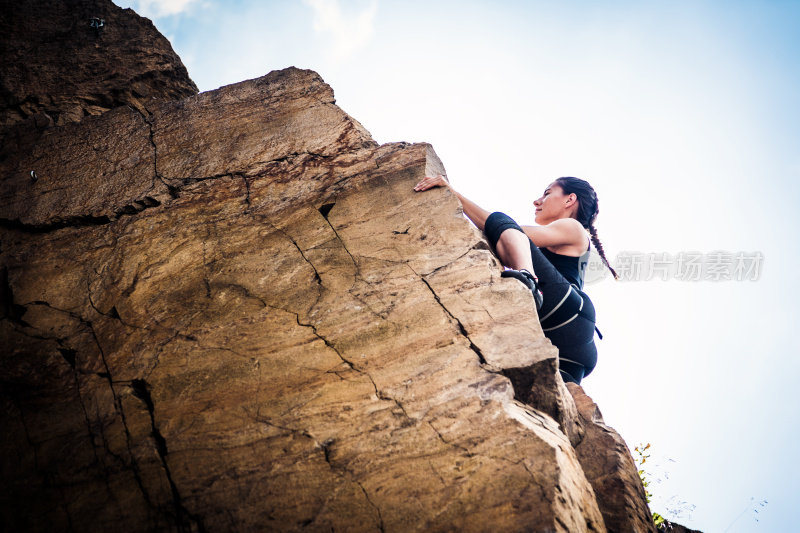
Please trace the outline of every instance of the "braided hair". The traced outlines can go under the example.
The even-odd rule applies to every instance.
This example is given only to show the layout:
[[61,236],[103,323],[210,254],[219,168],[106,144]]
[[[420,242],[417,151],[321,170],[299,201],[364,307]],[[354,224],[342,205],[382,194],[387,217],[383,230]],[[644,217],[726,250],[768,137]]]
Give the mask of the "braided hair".
[[587,181],[574,177],[560,177],[554,181],[562,188],[565,195],[576,194],[578,201],[578,208],[576,217],[583,227],[588,229],[590,233],[592,242],[598,251],[603,262],[609,269],[613,275],[614,279],[618,279],[618,275],[609,263],[605,255],[602,244],[599,239],[594,223],[599,211],[598,199],[595,191]]

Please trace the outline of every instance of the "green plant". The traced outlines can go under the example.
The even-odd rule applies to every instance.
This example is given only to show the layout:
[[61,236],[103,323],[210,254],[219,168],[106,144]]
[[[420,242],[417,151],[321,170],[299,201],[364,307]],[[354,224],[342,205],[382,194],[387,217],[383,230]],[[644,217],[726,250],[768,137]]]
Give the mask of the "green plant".
[[[634,448],[637,457],[633,458],[637,464],[637,470],[644,489],[647,503],[651,502],[653,496],[648,487],[650,483],[647,472],[643,467],[650,455],[645,452],[652,446],[649,442],[645,445],[640,444]],[[657,529],[662,530],[671,529],[671,523],[658,513],[652,512],[652,518]]]
[[642,482],[645,492],[646,500],[647,504],[651,502],[652,494],[648,491],[649,482],[646,471],[642,467],[650,456],[649,454],[644,453],[650,448],[651,444],[647,442],[646,446],[641,444],[633,448],[638,456],[634,459],[638,467],[638,474]]

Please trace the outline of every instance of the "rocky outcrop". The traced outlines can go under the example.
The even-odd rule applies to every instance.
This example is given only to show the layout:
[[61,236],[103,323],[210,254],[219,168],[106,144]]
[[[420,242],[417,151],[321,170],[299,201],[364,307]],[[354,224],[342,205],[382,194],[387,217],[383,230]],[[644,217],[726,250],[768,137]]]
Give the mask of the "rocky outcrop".
[[15,126],[0,154],[0,311],[3,480],[0,519],[8,530],[151,531],[377,530],[384,531],[644,531],[653,529],[643,499],[637,502],[636,470],[621,440],[586,410],[584,396],[567,389],[557,373],[557,351],[542,334],[529,292],[513,279],[500,278],[501,267],[481,234],[463,218],[458,200],[445,189],[414,194],[412,187],[424,175],[445,170],[429,144],[377,144],[359,123],[336,106],[332,90],[314,72],[291,68],[181,100],[148,101],[146,107],[121,107],[61,127],[27,121]]
[[[499,277],[500,269],[481,236],[462,218],[457,200],[446,191],[414,194],[411,187],[423,174],[444,170],[429,145],[375,144],[363,128],[334,105],[331,90],[313,72],[290,69],[173,104],[156,105],[151,116],[121,109],[75,125],[48,130],[40,141],[57,157],[33,184],[25,173],[36,151],[20,151],[5,158],[3,256],[7,309],[3,335],[10,347],[2,371],[13,387],[6,404],[14,428],[4,445],[19,457],[5,472],[13,501],[25,511],[20,527],[41,529],[46,522],[90,531],[125,522],[133,531],[168,527],[314,529],[521,529],[603,530],[594,494],[567,439],[552,419],[514,400],[512,384],[499,372],[554,359],[554,350],[542,336],[528,295],[521,286]],[[88,177],[64,163],[78,131],[119,138],[103,145]],[[73,450],[68,462],[58,450]]]
[[574,400],[580,419],[585,430],[582,440],[575,448],[579,460],[586,476],[593,488],[606,525],[609,531],[629,532],[656,531],[653,523],[649,518],[651,514],[647,506],[645,492],[637,472],[637,467],[625,442],[618,433],[606,425],[598,407],[579,385],[568,383],[566,385]]
[[121,9],[107,0],[40,0],[26,1],[0,0],[0,129],[29,119],[45,125],[53,122],[58,125],[79,121],[85,116],[98,115],[112,108],[128,105],[143,112],[152,98],[180,99],[197,93],[197,88],[168,42],[153,26],[149,20],[138,16],[131,9]]

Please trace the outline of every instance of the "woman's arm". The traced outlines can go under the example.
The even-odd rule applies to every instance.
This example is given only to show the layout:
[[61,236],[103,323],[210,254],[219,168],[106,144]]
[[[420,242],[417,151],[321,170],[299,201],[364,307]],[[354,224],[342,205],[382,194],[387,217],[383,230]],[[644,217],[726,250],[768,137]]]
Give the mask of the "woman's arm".
[[460,201],[462,205],[464,214],[483,232],[486,220],[491,213],[485,210],[456,191],[452,187],[442,175],[432,177],[426,177],[417,184],[414,188],[415,191],[420,192],[436,187],[448,187],[457,197]]
[[584,229],[576,219],[570,218],[558,219],[544,226],[521,226],[521,227],[530,240],[538,247],[575,247],[572,251],[582,253],[587,246],[588,238]]

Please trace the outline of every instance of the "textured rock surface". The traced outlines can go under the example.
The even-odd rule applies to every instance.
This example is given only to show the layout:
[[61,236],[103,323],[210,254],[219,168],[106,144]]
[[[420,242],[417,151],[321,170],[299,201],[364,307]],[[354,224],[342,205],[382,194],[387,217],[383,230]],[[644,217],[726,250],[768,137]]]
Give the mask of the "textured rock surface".
[[[444,189],[416,195],[411,188],[424,175],[445,170],[429,145],[397,143],[378,146],[360,124],[336,106],[332,90],[313,72],[293,68],[174,102],[169,88],[164,98],[58,126],[32,118],[7,129],[0,157],[0,354],[1,450],[0,523],[9,531],[223,531],[308,530],[395,531],[606,531],[624,523],[639,531],[635,487],[606,483],[601,471],[641,489],[634,467],[619,462],[619,436],[607,442],[579,394],[575,403],[557,373],[557,353],[541,332],[529,292],[513,279],[499,278],[501,268],[481,235],[463,217],[457,199]],[[621,519],[613,509],[617,499],[623,499]]]
[[[14,124],[36,115],[41,125],[53,121],[59,125],[77,121],[88,115],[97,115],[117,106],[128,105],[143,111],[152,97],[176,99],[197,93],[197,89],[179,58],[164,37],[157,32],[149,20],[138,16],[130,9],[122,9],[107,0],[0,0],[0,128]],[[98,32],[90,26],[90,18],[104,19],[105,25]]]
[[[8,492],[3,499],[22,511],[8,523],[37,530],[49,524],[101,531],[121,522],[133,530],[175,527],[231,528],[474,529],[603,530],[602,517],[568,439],[554,420],[514,400],[512,385],[499,371],[554,360],[554,350],[542,335],[528,295],[519,284],[499,278],[500,269],[481,236],[462,218],[457,200],[445,190],[416,195],[411,188],[425,173],[444,170],[429,145],[376,145],[365,130],[333,104],[333,93],[313,72],[291,69],[175,103],[161,103],[147,116],[121,109],[81,123],[47,130],[34,147],[46,144],[57,176],[46,171],[31,185],[19,171],[28,152],[5,158],[5,200],[2,261],[5,302],[3,374],[9,391],[4,397],[9,426],[4,445],[17,459],[3,466]],[[73,139],[95,136],[94,130],[110,133],[87,177],[69,163]],[[141,165],[122,166],[135,150]],[[60,188],[60,194],[34,194]]]
[[644,489],[639,480],[635,463],[626,444],[619,434],[605,424],[598,407],[579,385],[568,383],[566,385],[573,398],[584,427],[583,439],[575,448],[586,476],[594,489],[608,531],[625,532],[655,532],[656,528],[650,518],[651,514],[647,506]]

